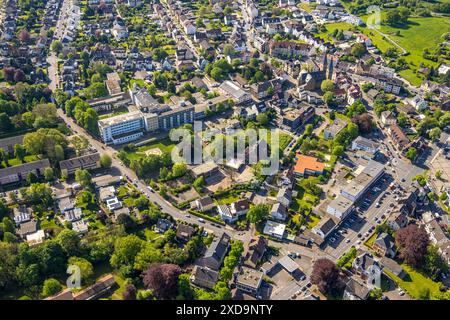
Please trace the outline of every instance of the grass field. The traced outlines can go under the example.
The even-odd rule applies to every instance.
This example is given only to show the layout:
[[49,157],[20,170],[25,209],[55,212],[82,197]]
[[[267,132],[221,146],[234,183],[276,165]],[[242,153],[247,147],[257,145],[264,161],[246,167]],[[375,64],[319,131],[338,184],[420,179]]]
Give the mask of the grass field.
[[337,23],[332,23],[326,24],[324,25],[327,30],[326,32],[322,32],[315,35],[317,36],[325,41],[332,43],[336,42],[334,40],[329,34],[338,29],[340,30],[347,31],[355,28],[356,27],[352,25],[345,22],[339,22]]
[[398,285],[400,287],[412,297],[419,300],[428,299],[432,298],[435,295],[440,292],[439,289],[439,284],[430,279],[419,272],[404,264],[402,264],[402,267],[407,274],[403,280],[390,273],[389,271],[385,270],[386,274],[394,280]]
[[[422,58],[423,49],[434,49],[436,45],[444,40],[442,37],[444,33],[450,32],[450,26],[449,19],[444,17],[415,17],[409,19],[409,23],[405,26],[400,28],[396,28],[385,25],[381,25],[380,31],[388,36],[399,45],[406,50],[409,54],[404,57],[410,66],[410,69],[400,71],[399,74],[414,85],[419,85],[423,80],[417,73],[421,63],[430,66],[436,67],[438,63]],[[394,46],[391,42],[375,31],[366,27],[361,29],[366,35],[370,37],[374,45],[378,47],[383,52],[389,48]],[[367,16],[360,17],[366,22]]]
[[128,153],[128,158],[131,160],[135,160],[141,158],[145,156],[145,151],[156,148],[160,149],[162,152],[166,153],[170,153],[174,147],[175,146],[174,142],[167,138],[153,143],[149,143],[141,146],[137,148],[137,151]]
[[[450,32],[450,27],[449,18],[445,17],[410,17],[408,25],[398,28],[382,24],[379,31],[386,35],[401,47],[407,51],[407,55],[403,56],[411,68],[400,71],[399,74],[411,83],[416,86],[420,85],[423,80],[422,76],[417,73],[421,63],[430,67],[436,67],[439,63],[424,59],[422,55],[425,48],[433,50],[439,42],[444,41],[443,34]],[[389,48],[395,47],[395,45],[381,34],[374,30],[367,27],[358,27],[359,30],[371,38],[372,42],[381,52],[385,52]],[[346,30],[350,30],[355,27],[345,22],[332,23],[324,25],[328,32],[318,33],[317,36],[333,44],[334,39],[327,35],[337,29]],[[360,16],[366,22],[369,16]],[[382,12],[382,21],[386,13]]]

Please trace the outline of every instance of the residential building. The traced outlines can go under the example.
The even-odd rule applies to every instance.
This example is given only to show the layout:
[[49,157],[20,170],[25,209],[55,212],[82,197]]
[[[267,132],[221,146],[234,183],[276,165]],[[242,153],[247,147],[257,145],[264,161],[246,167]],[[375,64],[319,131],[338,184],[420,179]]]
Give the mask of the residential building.
[[0,148],[12,155],[14,154],[14,147],[16,144],[21,145],[23,144],[23,141],[24,135],[19,135],[17,136],[9,137],[1,139],[0,140]]
[[387,224],[392,230],[397,231],[402,228],[406,227],[408,223],[408,219],[406,214],[400,211],[396,211],[398,212],[394,212],[388,217],[387,222]]
[[360,174],[353,179],[350,183],[341,190],[341,194],[345,197],[353,202],[356,202],[370,187],[374,183],[383,175],[385,170],[384,165],[376,161],[370,160],[367,165]]
[[332,233],[337,226],[340,220],[333,215],[327,215],[323,217],[322,218],[318,224],[312,229],[313,233],[317,234],[318,235],[323,239],[325,239],[328,235]]
[[428,104],[420,95],[416,95],[415,97],[410,100],[411,105],[418,111],[420,112],[428,108]]
[[217,205],[217,210],[222,220],[227,223],[231,223],[229,224],[236,222],[238,218],[237,215],[233,215],[228,205],[219,205],[218,207]]
[[358,254],[352,263],[352,268],[355,274],[359,275],[361,278],[366,279],[376,270],[380,270],[380,267],[378,261],[376,261],[372,255],[367,252],[362,251],[359,255]]
[[162,234],[164,233],[173,227],[173,223],[167,219],[163,219],[161,218],[159,219],[158,219],[156,224],[155,227],[155,231]]
[[91,153],[80,156],[66,160],[59,161],[60,169],[63,170],[67,170],[67,174],[73,174],[78,169],[84,169],[89,170],[96,169],[100,167],[100,152],[94,152],[96,153]]
[[381,113],[381,121],[384,126],[389,126],[395,124],[396,124],[397,121],[395,117],[392,112],[393,111],[386,110]]
[[383,257],[380,259],[380,263],[383,268],[383,270],[388,270],[388,271],[396,276],[401,279],[405,279],[406,273],[402,267],[394,260],[387,257]]
[[210,177],[219,173],[219,169],[217,165],[213,162],[211,161],[212,162],[208,162],[189,168],[189,169],[193,177],[196,179],[202,175],[205,179],[206,178]]
[[237,289],[248,293],[254,296],[257,296],[262,282],[263,272],[243,266],[240,267],[235,279],[235,284]]
[[48,159],[41,159],[43,160],[38,160],[6,168],[0,169],[0,185],[3,185],[20,181],[25,180],[30,172],[38,176],[43,176],[45,168],[50,168],[50,163]]
[[434,245],[439,246],[444,244],[448,242],[450,240],[449,239],[439,224],[435,219],[433,219],[425,225],[425,229],[429,235],[431,241]]
[[289,129],[289,130],[294,131],[302,125],[304,125],[314,117],[315,113],[315,109],[311,106],[302,106],[297,109],[292,108],[285,110],[282,119],[282,125]]
[[17,229],[16,230],[17,235],[19,235],[22,239],[26,239],[26,236],[34,233],[39,230],[39,226],[40,224],[39,220],[33,219],[26,222],[21,223]]
[[186,224],[178,224],[176,234],[177,239],[183,242],[186,242],[190,240],[194,234],[195,233],[195,229],[191,226]]
[[287,209],[283,204],[279,203],[275,203],[272,207],[270,212],[270,216],[274,219],[280,221],[285,221],[288,215],[287,210]]
[[14,217],[14,223],[15,221],[16,225],[20,225],[22,223],[27,222],[31,220],[31,214],[32,210],[31,209],[24,205],[19,205],[18,207],[14,207],[13,211]]
[[268,245],[268,241],[265,237],[259,236],[259,237],[251,239],[245,249],[243,256],[243,265],[256,269],[258,265],[265,253]]
[[400,127],[396,124],[393,124],[388,127],[388,133],[392,140],[393,140],[394,144],[399,151],[403,151],[410,142],[409,138],[406,135]]
[[350,278],[346,284],[343,296],[343,300],[367,300],[369,296],[370,292],[370,289],[364,284],[358,281],[353,278]]
[[368,139],[361,136],[359,136],[354,140],[352,142],[352,150],[362,150],[367,152],[373,154],[377,153],[379,150],[379,144],[373,141]]
[[72,230],[74,230],[77,234],[82,235],[86,234],[88,231],[88,224],[86,220],[82,219],[72,222]]
[[379,234],[373,244],[373,248],[376,253],[381,256],[385,256],[393,258],[396,254],[395,243],[394,238],[390,235],[384,232]]
[[333,121],[333,123],[329,124],[324,130],[324,138],[328,140],[334,139],[338,133],[342,131],[347,125],[347,122],[344,120],[339,118],[335,118]]
[[140,111],[136,111],[125,114],[100,120],[98,123],[99,127],[100,135],[102,139],[105,144],[121,144],[129,142],[138,139],[143,136],[144,132],[144,123],[142,115]]
[[46,237],[44,230],[37,230],[36,232],[26,235],[26,240],[28,244],[30,247],[36,245],[43,243]]
[[281,204],[287,208],[290,206],[292,199],[292,189],[287,187],[283,187],[279,189],[277,196],[277,202]]
[[190,277],[190,282],[194,285],[201,288],[204,288],[212,290],[217,282],[219,278],[219,272],[205,267],[196,265],[193,270]]
[[198,264],[200,266],[206,267],[213,270],[219,270],[222,264],[226,254],[230,246],[230,241],[231,239],[229,235],[225,233],[221,235],[216,237],[208,248],[206,252],[203,257],[199,259]]
[[205,196],[196,200],[195,201],[195,207],[201,212],[207,212],[213,209],[214,207],[214,203],[211,197],[209,196]]
[[247,199],[241,199],[231,203],[230,208],[231,214],[236,216],[239,217],[244,215],[248,212],[249,208],[249,203]]
[[267,221],[264,228],[263,233],[267,235],[272,236],[276,238],[281,239],[284,237],[286,226],[287,225],[276,222],[268,220]]

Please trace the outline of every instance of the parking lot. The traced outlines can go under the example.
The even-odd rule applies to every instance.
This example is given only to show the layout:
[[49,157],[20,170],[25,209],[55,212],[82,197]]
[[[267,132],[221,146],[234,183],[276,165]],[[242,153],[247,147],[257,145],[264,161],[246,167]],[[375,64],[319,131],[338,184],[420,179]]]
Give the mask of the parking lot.
[[337,259],[344,254],[352,246],[360,247],[374,232],[376,226],[381,224],[394,209],[395,204],[401,195],[401,191],[398,188],[390,190],[390,186],[394,188],[393,182],[394,180],[391,175],[385,174],[363,195],[361,199],[357,204],[355,209],[349,216],[342,225],[341,225],[328,237],[324,251],[331,255]]

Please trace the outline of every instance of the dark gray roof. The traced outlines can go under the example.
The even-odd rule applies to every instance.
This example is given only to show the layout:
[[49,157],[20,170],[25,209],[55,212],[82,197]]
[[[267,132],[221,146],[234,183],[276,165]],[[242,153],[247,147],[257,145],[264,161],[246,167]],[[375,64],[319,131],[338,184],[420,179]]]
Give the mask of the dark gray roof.
[[393,237],[386,233],[380,233],[375,241],[375,244],[381,248],[387,250],[394,247],[394,242],[395,244]]
[[368,299],[367,298],[370,292],[370,289],[366,286],[360,283],[352,278],[349,278],[351,279],[347,282],[345,290],[352,295],[362,300]]
[[0,178],[6,177],[15,174],[27,172],[34,170],[48,168],[46,167],[50,167],[50,164],[48,159],[42,159],[44,160],[39,160],[15,166],[2,169],[0,169]]
[[65,169],[70,170],[74,168],[86,167],[87,166],[97,163],[100,159],[100,153],[96,152],[97,153],[94,153],[61,161],[59,163],[61,171],[63,169]]
[[403,268],[395,261],[392,259],[385,257],[383,257],[380,261],[383,267],[387,269],[392,273],[397,276],[401,276],[403,272]]
[[6,150],[9,148],[15,147],[13,146],[16,144],[22,144],[23,142],[24,135],[18,135],[20,136],[15,136],[2,139],[0,139],[0,148],[2,148]]
[[230,241],[230,237],[228,234],[224,233],[219,237],[215,238],[211,244],[208,248],[204,256],[206,258],[212,257],[213,258],[218,262],[222,262],[227,252]]
[[37,231],[39,227],[39,221],[37,220],[33,220],[20,224],[19,230],[18,228],[17,233],[17,234],[23,237],[25,235],[33,233]]

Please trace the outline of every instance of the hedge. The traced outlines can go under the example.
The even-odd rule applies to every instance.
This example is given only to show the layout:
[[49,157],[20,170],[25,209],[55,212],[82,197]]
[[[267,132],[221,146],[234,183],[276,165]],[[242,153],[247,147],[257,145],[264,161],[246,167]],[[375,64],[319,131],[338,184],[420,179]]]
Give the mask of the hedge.
[[227,225],[223,221],[217,218],[215,218],[197,211],[196,211],[192,209],[188,209],[188,212],[196,216],[198,216],[205,219],[205,220],[209,220],[209,221],[217,223],[221,225]]

